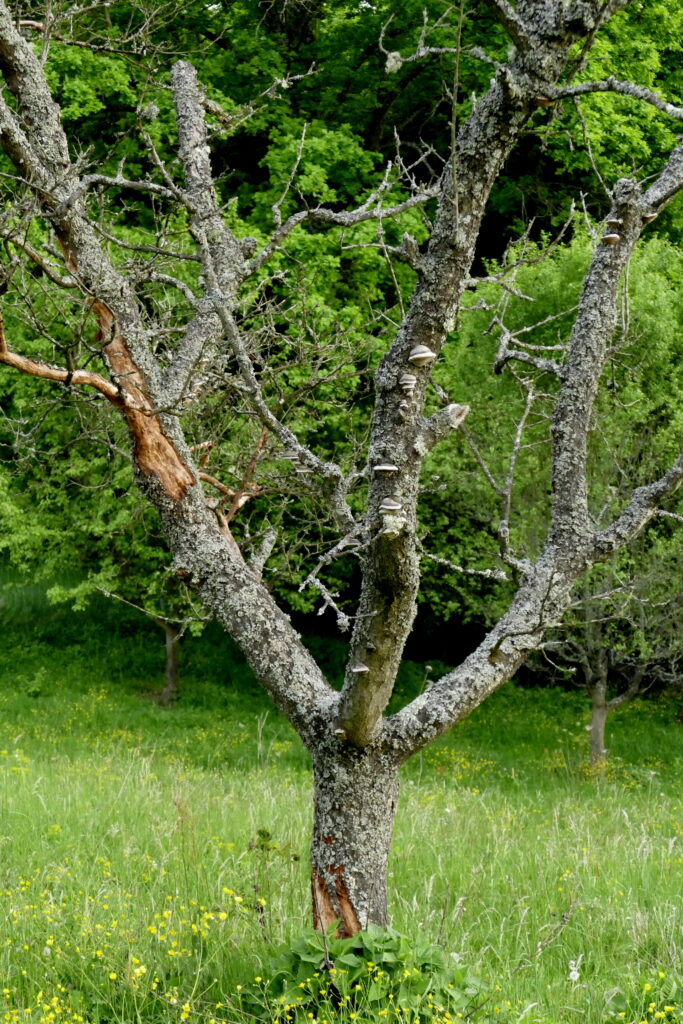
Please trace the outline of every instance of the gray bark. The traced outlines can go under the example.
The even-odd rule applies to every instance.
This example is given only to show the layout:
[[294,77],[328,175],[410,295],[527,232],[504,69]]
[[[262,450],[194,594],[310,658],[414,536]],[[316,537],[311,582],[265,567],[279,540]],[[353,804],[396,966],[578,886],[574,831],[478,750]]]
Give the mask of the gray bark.
[[372,922],[383,925],[388,924],[386,881],[387,863],[398,796],[397,761],[385,753],[372,748],[357,748],[336,737],[321,743],[314,754],[315,799],[313,835],[311,849],[311,880],[315,926],[325,930],[338,920],[340,933],[349,935]]
[[[574,43],[591,40],[622,0],[519,0],[514,9],[506,0],[488,0],[514,42],[510,62],[499,70],[461,128],[439,185],[382,211],[385,218],[436,195],[436,216],[425,254],[413,254],[418,278],[405,318],[377,370],[368,459],[369,494],[366,514],[357,518],[346,500],[347,484],[339,468],[304,445],[264,400],[257,370],[234,314],[242,286],[296,227],[311,219],[349,227],[378,216],[383,187],[354,211],[305,210],[282,222],[277,209],[274,234],[255,256],[225,226],[212,180],[200,85],[190,64],[178,62],[172,80],[184,183],[152,184],[150,192],[185,209],[204,279],[204,292],[164,368],[154,356],[154,327],[143,314],[131,280],[108,256],[90,219],[84,194],[90,182],[107,183],[102,176],[79,177],[39,61],[15,28],[9,4],[0,0],[0,71],[13,98],[0,97],[0,144],[32,191],[41,218],[53,228],[64,254],[65,271],[75,281],[100,328],[105,376],[78,369],[77,384],[95,387],[119,410],[129,428],[137,485],[158,510],[176,569],[243,649],[253,670],[313,754],[316,789],[312,868],[314,914],[320,927],[340,918],[344,932],[387,919],[385,877],[397,791],[396,766],[457,721],[512,675],[566,609],[575,581],[590,563],[606,557],[639,532],[683,479],[683,454],[661,478],[635,492],[617,520],[598,534],[588,511],[586,475],[587,442],[594,400],[614,332],[619,282],[642,227],[683,185],[683,145],[679,146],[659,178],[645,191],[628,179],[615,184],[611,216],[622,223],[616,244],[599,243],[586,279],[565,365],[556,367],[560,383],[553,421],[553,501],[551,531],[535,564],[517,564],[521,582],[509,609],[471,656],[391,718],[383,718],[414,617],[419,584],[418,501],[420,471],[427,452],[455,431],[468,407],[451,405],[426,421],[422,410],[433,361],[417,365],[410,357],[415,346],[426,346],[437,360],[456,319],[490,190],[519,134],[540,101],[554,97]],[[244,560],[224,516],[209,507],[177,417],[193,377],[229,357],[237,367],[245,400],[266,431],[315,474],[313,483],[343,538],[362,537],[362,583],[343,692],[334,693],[285,615]],[[14,354],[0,329],[0,363],[45,379],[74,382],[73,373]],[[415,389],[408,399],[398,381],[407,370],[416,375]],[[389,474],[372,469],[387,462],[398,468]],[[397,508],[381,508],[390,497]]]

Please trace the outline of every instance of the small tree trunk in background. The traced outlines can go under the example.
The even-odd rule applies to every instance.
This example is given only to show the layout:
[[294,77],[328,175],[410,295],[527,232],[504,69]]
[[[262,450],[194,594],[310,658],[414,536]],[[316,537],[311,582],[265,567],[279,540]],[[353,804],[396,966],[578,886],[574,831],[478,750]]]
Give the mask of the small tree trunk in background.
[[166,658],[165,671],[165,687],[154,696],[162,706],[168,706],[177,698],[179,690],[179,678],[180,644],[181,634],[173,624],[157,619],[155,620],[164,631],[165,637]]
[[311,860],[313,915],[315,928],[324,930],[338,920],[341,935],[351,935],[373,923],[384,926],[388,924],[386,882],[388,856],[398,795],[397,763],[378,751],[343,746],[334,742],[323,751],[314,751],[315,802]]
[[590,760],[593,767],[602,771],[606,763],[605,734],[605,725],[609,709],[605,699],[604,689],[598,685],[593,691],[592,715],[590,729]]

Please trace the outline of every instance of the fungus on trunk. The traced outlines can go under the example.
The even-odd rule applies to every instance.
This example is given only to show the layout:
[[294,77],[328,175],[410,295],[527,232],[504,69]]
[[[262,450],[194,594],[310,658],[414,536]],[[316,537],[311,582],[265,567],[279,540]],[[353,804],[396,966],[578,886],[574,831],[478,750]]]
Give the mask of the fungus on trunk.
[[[95,354],[101,369],[63,367],[17,354],[1,338],[0,364],[46,380],[99,391],[120,414],[128,427],[137,487],[158,511],[176,570],[243,649],[255,674],[311,752],[316,782],[312,852],[313,913],[319,928],[339,919],[346,934],[387,918],[386,873],[400,764],[472,710],[516,671],[565,611],[579,575],[638,534],[683,479],[683,454],[654,482],[635,489],[612,524],[598,531],[589,513],[586,482],[587,442],[595,396],[615,331],[619,283],[644,223],[656,215],[683,185],[683,145],[679,144],[661,173],[646,189],[630,179],[615,183],[605,244],[597,246],[587,274],[567,354],[562,364],[507,346],[499,369],[516,359],[559,380],[552,425],[552,505],[547,538],[534,562],[513,553],[508,529],[514,465],[533,394],[513,439],[509,479],[495,488],[501,499],[500,559],[520,580],[507,611],[470,656],[393,715],[386,712],[415,615],[422,553],[418,516],[421,470],[431,449],[455,435],[470,409],[435,390],[445,406],[425,419],[424,408],[434,367],[457,321],[491,188],[531,115],[565,95],[619,90],[682,120],[683,112],[650,92],[613,81],[571,85],[577,44],[587,49],[601,26],[624,5],[622,0],[530,0],[514,8],[504,0],[488,2],[512,41],[509,56],[456,130],[439,179],[426,187],[406,173],[404,198],[394,199],[391,171],[350,211],[310,205],[283,218],[283,198],[272,206],[273,230],[260,249],[252,237],[241,241],[234,235],[213,178],[205,113],[231,120],[205,97],[191,64],[178,60],[171,73],[182,180],[164,163],[147,136],[150,175],[138,180],[100,174],[83,176],[70,148],[41,63],[17,27],[9,2],[0,0],[0,144],[31,196],[21,214],[38,225],[37,238],[53,232],[62,245],[64,265],[48,283],[76,289],[100,333]],[[406,258],[416,275],[412,295],[375,371],[373,415],[367,429],[367,469],[349,473],[296,436],[285,398],[267,395],[266,349],[255,358],[244,309],[259,291],[251,283],[295,231],[311,224],[351,230],[367,221],[381,222],[432,202],[431,236],[419,249],[405,236],[396,258]],[[181,422],[188,407],[201,404],[204,380],[229,373],[240,403],[295,471],[290,473],[326,512],[340,539],[308,578],[334,609],[334,598],[317,573],[344,551],[357,550],[362,577],[343,689],[335,692],[260,578],[263,564],[248,563],[231,532],[231,514],[250,483],[245,479],[227,514],[203,491],[214,479],[196,465]],[[166,219],[188,225],[191,258],[202,270],[193,289],[182,276],[150,269],[156,280],[183,295],[186,310],[173,325],[173,344],[157,346],[161,326],[137,295],[136,263],[112,259],[107,245],[118,241],[115,221],[103,232],[86,196],[93,186],[150,194]],[[429,53],[428,47],[411,57],[390,53],[391,72]],[[349,501],[349,489],[361,478],[367,483],[367,502]],[[167,265],[170,250],[151,239],[147,251]],[[30,243],[21,248],[22,258],[50,263]]]

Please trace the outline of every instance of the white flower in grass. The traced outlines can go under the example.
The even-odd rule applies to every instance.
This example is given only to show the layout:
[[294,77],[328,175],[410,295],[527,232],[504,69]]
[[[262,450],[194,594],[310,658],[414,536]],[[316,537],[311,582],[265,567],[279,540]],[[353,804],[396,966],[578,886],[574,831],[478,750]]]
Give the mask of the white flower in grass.
[[568,980],[575,982],[579,981],[580,977],[580,967],[583,956],[582,953],[577,960],[569,960],[569,969]]

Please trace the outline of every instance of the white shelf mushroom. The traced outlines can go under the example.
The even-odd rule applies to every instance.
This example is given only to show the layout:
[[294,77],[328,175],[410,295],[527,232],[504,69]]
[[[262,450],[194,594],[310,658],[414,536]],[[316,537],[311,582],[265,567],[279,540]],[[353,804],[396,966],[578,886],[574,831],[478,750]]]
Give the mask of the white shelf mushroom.
[[425,345],[416,345],[411,351],[408,358],[408,361],[419,366],[425,365],[436,359],[436,353],[434,352]]
[[396,513],[402,510],[402,504],[394,498],[388,497],[383,499],[379,507],[379,511],[382,513]]

